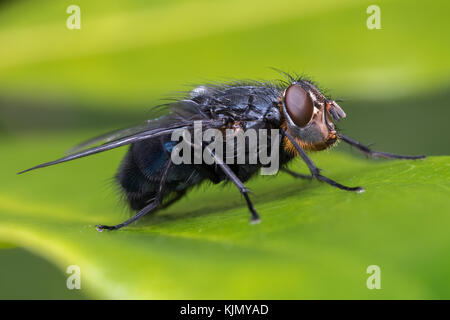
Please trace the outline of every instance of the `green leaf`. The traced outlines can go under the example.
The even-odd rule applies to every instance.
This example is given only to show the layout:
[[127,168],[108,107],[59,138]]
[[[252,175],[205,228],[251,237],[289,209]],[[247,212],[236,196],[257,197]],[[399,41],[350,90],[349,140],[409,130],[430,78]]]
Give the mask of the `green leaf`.
[[10,249],[15,247],[15,246],[9,243],[4,242],[0,242],[0,250],[3,249]]
[[[149,298],[156,299],[201,298],[205,299],[256,298],[280,299],[313,298],[445,298],[450,296],[448,285],[450,260],[449,205],[450,157],[431,157],[423,161],[368,161],[336,151],[315,154],[314,159],[326,175],[348,185],[363,185],[367,192],[358,194],[341,191],[316,181],[300,181],[281,173],[275,177],[258,177],[249,183],[255,204],[262,218],[262,224],[251,225],[244,201],[233,186],[204,185],[189,193],[187,197],[172,207],[140,221],[136,225],[114,232],[95,232],[96,223],[118,223],[126,218],[124,207],[118,204],[113,186],[105,188],[105,181],[112,175],[124,150],[112,152],[20,176],[10,170],[1,172],[3,184],[0,189],[0,240],[23,247],[52,262],[65,272],[68,265],[78,265],[81,269],[83,293],[96,298]],[[1,153],[15,155],[6,159],[5,167],[21,170],[33,163],[20,155],[37,149],[39,138],[3,143]],[[381,290],[368,290],[366,286],[366,267],[377,264],[381,269]],[[40,154],[53,156],[60,147],[56,144],[39,146]]]
[[[450,29],[447,19],[435,19],[449,8],[450,2],[441,0],[424,10],[422,2],[407,0],[380,2],[383,30],[369,30],[365,27],[370,0],[320,1],[279,0],[265,1],[177,0],[77,1],[82,13],[82,30],[70,31],[65,28],[67,3],[44,0],[39,2],[21,1],[6,3],[0,11],[0,82],[1,102],[0,242],[26,248],[57,266],[59,274],[40,283],[59,281],[64,289],[67,265],[81,266],[83,294],[98,298],[449,298],[450,262],[449,253],[449,157],[432,157],[420,162],[362,160],[334,150],[313,156],[326,175],[344,184],[365,186],[365,194],[345,193],[318,182],[299,181],[283,174],[273,177],[259,177],[249,183],[256,206],[264,222],[252,226],[243,199],[232,186],[202,185],[174,206],[121,231],[97,233],[93,228],[96,223],[115,224],[129,217],[111,180],[125,150],[115,151],[19,176],[14,173],[35,164],[55,158],[72,143],[102,132],[99,126],[127,125],[133,114],[137,117],[166,93],[190,88],[184,85],[227,77],[265,79],[279,77],[268,66],[308,74],[341,97],[360,98],[344,105],[353,122],[347,131],[366,141],[375,137],[385,151],[410,150],[448,155],[446,143],[438,143],[445,135],[449,78],[449,42],[443,40]],[[367,266],[380,265],[382,290],[366,289]],[[35,128],[47,127],[47,118],[54,127],[67,129],[45,135]],[[81,119],[74,135],[67,135],[72,118]],[[9,257],[0,251],[0,264]],[[29,267],[32,273],[37,266],[33,261]],[[19,271],[7,275],[20,278]]]

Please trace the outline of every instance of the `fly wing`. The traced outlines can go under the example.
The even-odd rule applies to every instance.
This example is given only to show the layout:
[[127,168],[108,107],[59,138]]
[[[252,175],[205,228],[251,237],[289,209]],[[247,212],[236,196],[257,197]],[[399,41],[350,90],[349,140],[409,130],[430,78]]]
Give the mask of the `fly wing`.
[[[202,120],[202,125],[208,128],[217,128],[223,125],[223,120],[217,119],[212,119],[206,116],[201,110],[198,104],[190,100],[181,100],[170,105],[171,114],[167,115],[155,120],[148,121],[142,125],[109,133],[90,140],[83,143],[74,148],[70,154],[66,156],[56,160],[38,165],[26,170],[19,172],[19,174],[33,170],[77,159],[116,148],[143,140],[151,139],[171,134],[174,131],[180,129],[192,129],[194,125],[194,120]],[[104,143],[98,146],[87,148],[88,147],[102,142]]]
[[163,127],[182,120],[196,120],[207,119],[207,117],[200,109],[197,103],[190,100],[182,100],[168,105],[172,115],[168,115],[155,119],[148,120],[141,124],[127,128],[113,131],[90,139],[83,142],[68,150],[66,155],[71,155],[76,153],[91,146],[113,142],[123,138],[132,136],[154,129]]
[[69,155],[76,153],[91,146],[116,141],[122,138],[127,137],[141,133],[150,129],[155,126],[155,120],[147,120],[146,122],[139,125],[119,130],[116,130],[90,139],[83,142],[68,150],[67,153]]

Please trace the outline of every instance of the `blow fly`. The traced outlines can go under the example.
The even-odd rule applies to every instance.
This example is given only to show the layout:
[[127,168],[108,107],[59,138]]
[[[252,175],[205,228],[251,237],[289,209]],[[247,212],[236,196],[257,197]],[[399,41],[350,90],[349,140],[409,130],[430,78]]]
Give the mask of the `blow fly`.
[[[341,190],[356,192],[362,192],[364,188],[345,186],[321,174],[321,171],[308,156],[307,152],[326,150],[340,140],[354,147],[368,156],[376,158],[401,159],[420,159],[426,156],[405,156],[375,151],[355,140],[340,133],[334,123],[347,116],[337,102],[325,96],[311,80],[283,73],[286,79],[272,82],[258,81],[234,82],[201,86],[194,89],[183,99],[167,104],[170,113],[156,119],[147,121],[141,125],[113,132],[90,140],[77,146],[65,157],[30,168],[24,172],[76,159],[123,146],[130,145],[116,175],[116,180],[125,194],[130,208],[137,212],[133,217],[115,226],[97,225],[97,230],[116,230],[126,226],[149,213],[168,206],[183,197],[190,188],[205,181],[216,183],[225,181],[232,182],[243,196],[250,212],[252,222],[259,222],[259,216],[249,197],[249,191],[244,184],[267,164],[258,159],[254,163],[245,162],[235,163],[221,157],[206,144],[191,144],[192,154],[188,156],[189,150],[183,150],[191,161],[175,163],[171,156],[181,138],[173,140],[173,133],[180,130],[195,135],[195,126],[199,123],[202,130],[214,129],[222,135],[220,143],[230,146],[228,131],[246,133],[252,130],[276,130],[277,136],[266,135],[269,148],[274,148],[278,155],[279,166],[281,170],[297,178],[317,179]],[[299,174],[286,168],[287,164],[296,157],[302,158],[309,169],[310,175]],[[197,152],[205,153],[213,158],[214,162],[196,161],[192,155]],[[244,150],[244,157],[247,161],[257,150]],[[234,149],[231,158],[237,155],[237,144],[231,143]]]

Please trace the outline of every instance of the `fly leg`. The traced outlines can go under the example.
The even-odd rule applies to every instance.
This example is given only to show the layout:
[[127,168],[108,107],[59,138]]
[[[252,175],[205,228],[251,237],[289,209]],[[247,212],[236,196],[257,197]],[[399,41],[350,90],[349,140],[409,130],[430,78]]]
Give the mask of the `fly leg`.
[[143,216],[157,208],[159,204],[159,202],[157,199],[153,199],[148,205],[143,208],[131,218],[119,224],[113,226],[101,225],[96,225],[96,227],[97,231],[101,232],[106,229],[107,230],[116,230],[126,226],[139,219]]
[[161,210],[165,209],[169,207],[182,198],[186,193],[186,191],[179,191],[181,192],[177,192],[173,198],[161,204],[157,209],[158,211]]
[[290,134],[286,130],[281,129],[281,133],[289,139],[307,165],[311,173],[311,177],[327,183],[332,186],[338,188],[342,190],[351,191],[362,192],[365,190],[361,187],[351,187],[345,186],[339,183],[320,174],[320,169],[316,167],[312,160],[308,157],[306,153]]
[[139,211],[131,218],[119,224],[113,226],[99,225],[96,226],[97,231],[101,232],[106,229],[107,230],[116,230],[126,226],[139,219],[143,216],[155,210],[161,205],[164,188],[171,165],[171,161],[169,160],[165,168],[161,178],[158,192],[154,198],[143,208]]
[[313,177],[312,175],[307,175],[298,173],[293,171],[286,168],[282,168],[281,171],[285,172],[292,176],[296,178],[305,179],[311,180]]
[[219,165],[222,170],[229,179],[235,184],[239,191],[244,197],[247,203],[248,208],[251,214],[251,221],[252,223],[256,223],[260,222],[260,220],[259,216],[254,207],[248,195],[249,191],[236,175],[234,173],[230,168],[229,166],[223,163],[219,163]]
[[244,197],[247,203],[248,208],[251,214],[251,223],[260,223],[260,218],[251,201],[248,195],[249,191],[245,186],[242,181],[238,178],[228,165],[227,165],[217,156],[207,147],[206,147],[212,156],[215,160],[216,164],[220,167],[223,172],[228,178],[231,181],[235,184],[239,191]]
[[375,151],[371,150],[368,146],[366,146],[357,141],[350,138],[339,133],[338,136],[340,139],[352,146],[357,148],[360,151],[369,156],[373,158],[399,159],[412,159],[410,160],[419,159],[424,159],[426,155],[413,156],[409,156],[392,154],[388,153]]

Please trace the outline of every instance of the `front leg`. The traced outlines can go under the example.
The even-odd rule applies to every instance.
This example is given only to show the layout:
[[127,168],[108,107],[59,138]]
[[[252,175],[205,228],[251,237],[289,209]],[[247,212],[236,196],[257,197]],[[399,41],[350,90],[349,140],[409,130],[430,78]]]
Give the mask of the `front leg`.
[[413,156],[399,155],[376,151],[371,150],[369,147],[364,145],[359,142],[339,133],[338,136],[341,140],[349,144],[350,145],[355,147],[360,151],[369,156],[373,158],[399,159],[411,159],[409,160],[424,159],[426,155]]
[[351,187],[345,186],[335,181],[320,174],[320,169],[316,167],[312,160],[308,157],[306,153],[290,134],[286,130],[281,129],[281,133],[289,139],[307,165],[311,173],[311,177],[313,177],[323,182],[325,182],[334,187],[338,188],[342,190],[351,191],[355,191],[359,193],[364,192],[364,189],[361,187]]

